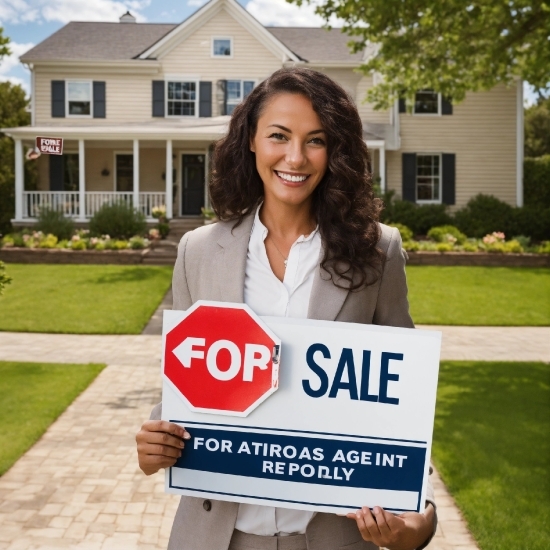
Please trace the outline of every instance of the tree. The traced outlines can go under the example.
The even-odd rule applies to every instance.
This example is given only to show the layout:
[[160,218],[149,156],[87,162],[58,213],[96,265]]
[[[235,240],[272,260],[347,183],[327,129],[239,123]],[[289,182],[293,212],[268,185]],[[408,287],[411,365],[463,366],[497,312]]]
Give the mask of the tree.
[[550,155],[550,98],[546,99],[541,99],[535,104],[525,110],[525,157],[540,157],[544,155]]
[[[12,139],[0,132],[0,233],[5,233],[11,230],[11,220],[14,215],[15,192],[14,157],[14,143]],[[25,92],[19,85],[15,85],[9,82],[0,82],[0,128],[23,126],[30,124],[30,114],[26,111],[29,101],[25,96]],[[34,188],[36,184],[36,166],[34,161],[26,161],[25,166],[25,181],[28,189]],[[0,61],[4,55],[9,55],[10,51],[7,45],[10,39],[3,36],[3,30],[0,26]]]
[[355,52],[366,49],[370,54],[361,68],[364,73],[379,72],[384,80],[370,89],[366,98],[378,108],[388,108],[398,96],[404,96],[412,100],[416,91],[422,89],[432,89],[460,102],[468,91],[489,90],[499,83],[509,84],[518,77],[527,81],[539,91],[547,89],[550,83],[550,53],[549,40],[550,18],[550,2],[545,0],[286,0],[299,5],[305,2],[316,5],[316,12],[328,21],[335,16],[344,22],[343,31],[351,36],[350,48]]

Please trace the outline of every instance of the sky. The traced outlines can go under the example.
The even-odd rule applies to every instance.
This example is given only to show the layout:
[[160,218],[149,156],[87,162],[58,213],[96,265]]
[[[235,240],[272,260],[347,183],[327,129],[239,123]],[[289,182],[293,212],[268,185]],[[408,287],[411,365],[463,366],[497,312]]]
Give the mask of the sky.
[[[29,73],[18,60],[21,55],[56,31],[70,21],[118,21],[119,17],[128,10],[141,22],[180,23],[204,4],[205,0],[0,0],[0,26],[4,28],[4,35],[10,38],[11,55],[4,57],[0,63],[0,81],[8,80],[21,85],[29,94],[30,80]],[[299,7],[289,4],[284,0],[238,0],[250,13],[264,25],[283,26],[321,26],[323,22],[310,5]],[[527,85],[524,88],[526,103],[531,105],[535,100],[535,96]]]

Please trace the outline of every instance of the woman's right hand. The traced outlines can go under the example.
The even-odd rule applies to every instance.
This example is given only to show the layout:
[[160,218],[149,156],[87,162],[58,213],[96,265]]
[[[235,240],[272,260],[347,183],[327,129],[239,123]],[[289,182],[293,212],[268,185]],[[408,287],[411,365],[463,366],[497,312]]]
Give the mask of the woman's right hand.
[[184,446],[184,440],[188,440],[192,437],[184,428],[176,424],[160,420],[149,420],[144,423],[136,436],[137,449],[139,466],[146,475],[150,475],[155,473],[161,468],[165,468],[173,466],[182,453]]

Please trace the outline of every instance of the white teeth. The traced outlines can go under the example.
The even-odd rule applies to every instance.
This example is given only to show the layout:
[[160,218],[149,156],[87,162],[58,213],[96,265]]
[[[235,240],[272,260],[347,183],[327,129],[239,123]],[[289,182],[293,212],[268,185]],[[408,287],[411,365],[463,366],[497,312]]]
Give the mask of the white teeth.
[[280,172],[276,172],[281,178],[291,182],[301,182],[306,180],[308,176],[307,175],[303,176],[294,176]]

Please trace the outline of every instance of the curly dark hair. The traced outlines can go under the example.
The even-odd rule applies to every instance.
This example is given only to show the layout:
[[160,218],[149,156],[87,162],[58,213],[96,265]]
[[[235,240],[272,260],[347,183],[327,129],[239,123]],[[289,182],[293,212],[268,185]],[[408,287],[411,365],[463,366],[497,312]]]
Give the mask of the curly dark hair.
[[228,134],[214,145],[213,168],[209,189],[213,209],[221,221],[236,220],[239,225],[245,216],[254,211],[263,198],[263,184],[256,169],[255,155],[248,147],[256,132],[258,120],[266,103],[275,95],[281,93],[299,94],[308,98],[322,123],[327,136],[328,165],[325,175],[313,193],[312,208],[324,246],[324,256],[320,265],[331,277],[336,286],[352,290],[357,290],[374,283],[379,278],[384,255],[377,247],[380,231],[377,221],[383,203],[373,195],[368,154],[363,137],[362,124],[355,104],[342,87],[322,73],[304,68],[285,68],[277,71],[256,87],[244,101],[235,108],[230,122]]

